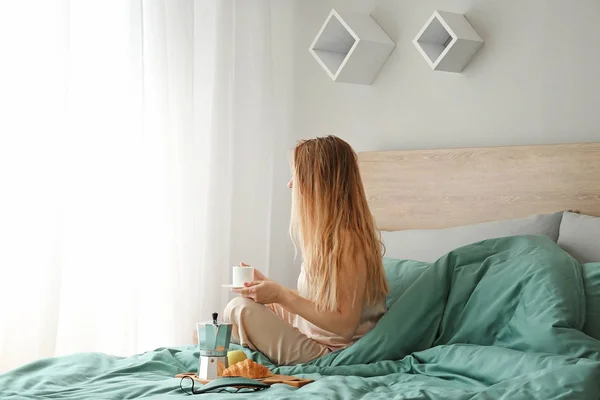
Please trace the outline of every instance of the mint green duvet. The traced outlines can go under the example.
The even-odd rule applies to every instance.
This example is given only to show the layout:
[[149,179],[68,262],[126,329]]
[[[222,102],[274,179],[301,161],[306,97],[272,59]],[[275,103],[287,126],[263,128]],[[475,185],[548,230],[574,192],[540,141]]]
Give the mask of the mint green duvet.
[[[305,365],[276,368],[263,355],[246,350],[248,355],[280,373],[307,376],[317,380],[301,389],[276,384],[263,392],[244,394],[219,394],[197,395],[214,398],[443,399],[600,399],[600,341],[596,339],[600,337],[600,264],[580,265],[547,237],[522,236],[488,240],[457,249],[431,264],[386,259],[385,265],[393,291],[387,299],[389,310],[374,329],[350,348],[330,354]],[[194,346],[162,349],[126,358],[119,358],[97,353],[80,354],[37,361],[0,376],[0,399],[158,399],[172,397],[187,398],[174,375],[197,369],[197,353]]]

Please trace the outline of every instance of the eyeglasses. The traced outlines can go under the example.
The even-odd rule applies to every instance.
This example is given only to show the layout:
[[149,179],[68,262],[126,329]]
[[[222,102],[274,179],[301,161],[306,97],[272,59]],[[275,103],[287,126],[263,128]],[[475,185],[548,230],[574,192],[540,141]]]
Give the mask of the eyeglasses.
[[[198,383],[192,378],[194,377],[188,375],[181,378],[180,383],[180,389],[185,393],[189,395],[193,395],[207,393],[219,393],[223,392],[234,393],[248,393],[263,390],[269,388],[270,386],[258,381],[247,380],[246,378],[240,378],[244,380],[241,384],[239,377],[223,378],[218,378],[199,388],[195,388],[195,383]],[[183,383],[185,379],[189,379],[191,382],[191,386],[187,384],[185,389]]]

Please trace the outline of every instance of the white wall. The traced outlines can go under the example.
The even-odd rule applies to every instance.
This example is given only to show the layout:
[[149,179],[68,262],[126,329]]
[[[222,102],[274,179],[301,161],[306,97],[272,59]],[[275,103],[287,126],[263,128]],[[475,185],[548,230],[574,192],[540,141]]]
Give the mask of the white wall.
[[[600,19],[600,1],[595,0],[296,0],[294,12],[294,132],[295,138],[334,134],[346,139],[358,150],[377,150],[554,143],[600,140],[600,34],[597,24]],[[381,71],[373,85],[367,86],[332,82],[307,51],[309,45],[332,7],[344,11],[357,11],[371,14],[398,45]],[[432,71],[412,44],[412,40],[434,9],[464,13],[485,40],[485,45],[460,75]]]
[[[281,139],[290,150],[297,139],[334,133],[349,141],[357,151],[553,143],[587,141],[600,141],[600,34],[596,24],[600,19],[600,0],[272,0],[273,58],[276,109],[273,115],[281,131]],[[357,11],[371,14],[398,45],[372,86],[333,83],[308,52],[308,47],[332,7],[342,11]],[[464,13],[485,40],[485,45],[460,75],[431,71],[412,44],[412,40],[434,9]],[[287,231],[291,198],[285,184],[289,177],[288,154],[279,154],[274,162],[270,241],[269,277],[293,287],[299,270],[298,262],[293,262],[293,249]]]
[[270,239],[269,260],[266,272],[269,277],[289,287],[295,287],[300,268],[298,260],[294,260],[294,249],[288,232],[291,208],[291,191],[287,186],[291,172],[289,166],[290,153],[278,150],[285,149],[291,149],[295,145],[293,120],[294,110],[294,27],[294,0],[271,0],[271,29],[273,33],[271,48],[273,59],[273,100],[274,104],[273,121],[276,128],[280,135],[276,137],[280,141],[273,146],[278,151],[274,154],[272,179],[273,189],[271,201]]

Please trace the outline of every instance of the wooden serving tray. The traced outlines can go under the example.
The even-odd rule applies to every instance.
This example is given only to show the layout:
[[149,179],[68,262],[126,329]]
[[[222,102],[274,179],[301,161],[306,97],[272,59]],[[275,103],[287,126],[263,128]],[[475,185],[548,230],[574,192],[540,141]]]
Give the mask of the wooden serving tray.
[[[294,387],[299,388],[304,386],[310,383],[314,382],[314,380],[298,378],[298,377],[283,375],[274,375],[264,378],[257,378],[256,380],[269,385],[278,384],[285,384]],[[189,377],[198,382],[204,384],[211,381],[198,378],[197,374],[193,372],[186,373],[178,374],[174,377],[179,378]]]

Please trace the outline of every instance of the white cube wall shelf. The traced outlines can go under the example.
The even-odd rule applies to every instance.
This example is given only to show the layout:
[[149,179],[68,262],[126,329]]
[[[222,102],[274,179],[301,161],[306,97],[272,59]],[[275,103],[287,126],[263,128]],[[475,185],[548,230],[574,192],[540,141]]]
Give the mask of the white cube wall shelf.
[[422,55],[433,70],[460,73],[483,44],[484,40],[479,35],[471,25],[463,14],[460,14],[436,10],[413,40],[413,44]]
[[396,45],[376,22],[368,15],[349,13],[342,16],[336,11],[332,9],[310,46],[309,51],[333,81],[369,85],[373,82],[379,71]]

